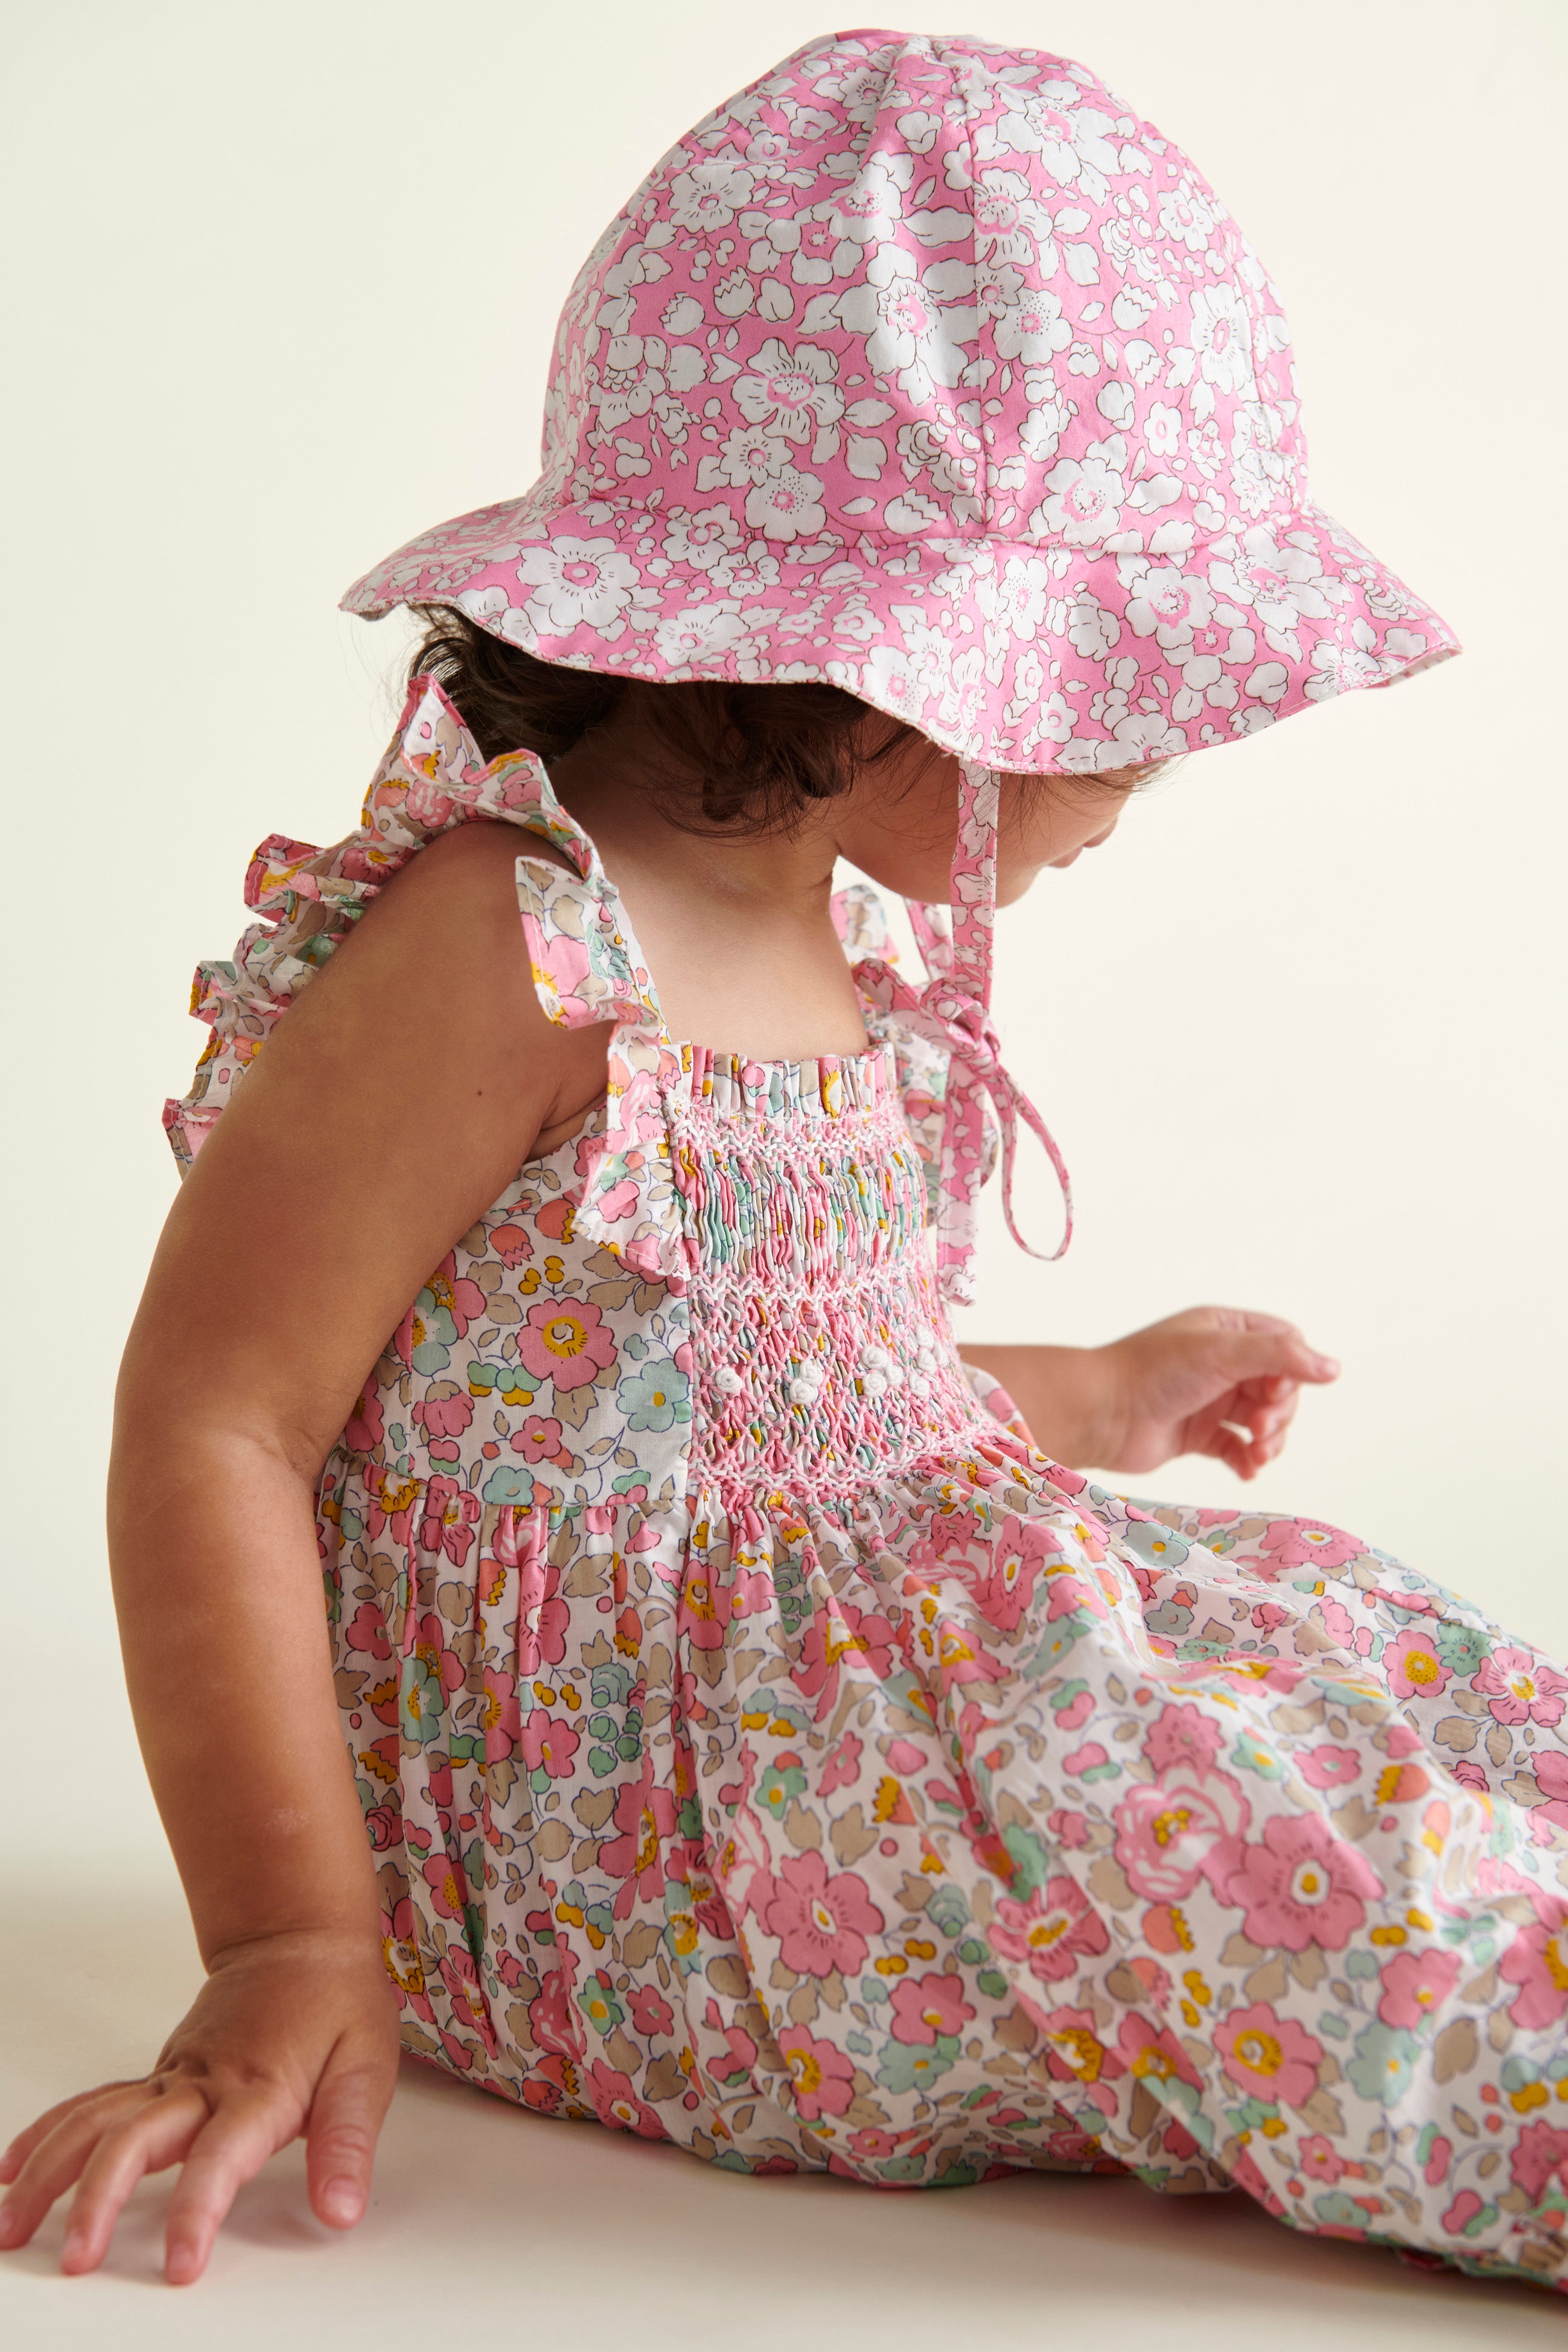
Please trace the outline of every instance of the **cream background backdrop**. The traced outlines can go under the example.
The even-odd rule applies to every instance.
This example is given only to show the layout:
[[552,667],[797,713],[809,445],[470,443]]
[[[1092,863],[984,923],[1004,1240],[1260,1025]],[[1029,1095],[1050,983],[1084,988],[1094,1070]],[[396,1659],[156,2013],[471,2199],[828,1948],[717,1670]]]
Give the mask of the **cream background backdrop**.
[[[556,311],[578,260],[649,163],[704,110],[826,23],[816,5],[531,0],[81,0],[71,9],[8,8],[12,362],[5,375],[10,1097],[21,1115],[3,1197],[14,1392],[0,1853],[18,1966],[42,1994],[16,2013],[16,2119],[90,2072],[145,2063],[189,1960],[118,1681],[99,1506],[114,1363],[174,1176],[157,1118],[202,1043],[183,1008],[195,957],[231,950],[247,855],[271,829],[324,843],[346,831],[395,711],[399,623],[371,628],[333,610],[350,579],[417,528],[522,487],[536,470],[539,408]],[[1356,696],[1188,767],[1130,814],[1116,842],[1004,917],[998,1001],[1012,1065],[1063,1141],[1079,1193],[1079,1239],[1058,1268],[1018,1259],[988,1202],[988,1258],[968,1335],[1091,1341],[1205,1298],[1285,1311],[1346,1364],[1260,1490],[1276,1506],[1342,1521],[1478,1597],[1519,1631],[1568,1654],[1568,1601],[1555,1502],[1563,1411],[1562,783],[1561,167],[1565,19],[1553,0],[981,0],[919,20],[1079,56],[1196,157],[1279,278],[1294,328],[1318,496],[1451,618],[1467,654],[1396,692]],[[1375,2314],[1380,2329],[1531,2328],[1556,2314],[1215,2220],[1150,2221],[1142,2237],[1209,2250],[1185,2271],[1126,2271],[1128,2340],[1175,2300],[1205,2331],[1210,2287],[1239,2319],[1287,2265],[1315,2328]],[[1184,1461],[1142,1486],[1216,1504],[1241,1491],[1218,1465]],[[1054,1241],[1049,1179],[1024,1145],[1025,1229]],[[42,2266],[5,2274],[56,2342],[62,2311]],[[263,2264],[301,2222],[257,2223],[228,2262]],[[626,2150],[605,2147],[577,2161],[625,2188]],[[282,2257],[269,2317],[306,2290]],[[952,2200],[937,2200],[956,2260],[967,2242]],[[892,2340],[863,2301],[857,2340]],[[1075,2219],[1051,2255],[1072,2270]],[[1121,2340],[1095,2292],[1100,2341]]]

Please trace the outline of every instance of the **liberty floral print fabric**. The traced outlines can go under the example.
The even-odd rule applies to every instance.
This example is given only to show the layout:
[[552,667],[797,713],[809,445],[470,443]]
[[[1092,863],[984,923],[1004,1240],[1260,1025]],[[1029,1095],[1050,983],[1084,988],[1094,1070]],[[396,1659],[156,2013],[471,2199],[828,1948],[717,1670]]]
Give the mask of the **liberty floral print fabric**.
[[411,600],[449,603],[507,642],[555,662],[652,679],[819,679],[843,687],[965,758],[1007,772],[1101,770],[1231,741],[1325,698],[1408,675],[1458,649],[1450,629],[1311,499],[1289,329],[1268,274],[1195,165],[1081,65],[1033,50],[867,30],[814,41],[718,109],[672,148],[605,231],[572,287],[558,328],[540,478],[529,491],[426,531],[356,583],[343,604],[372,618]]
[[[574,1137],[530,1164],[430,1275],[374,1370],[320,1482],[319,1523],[338,1696],[382,1887],[385,1961],[402,1994],[405,2046],[466,2081],[544,2115],[595,2118],[747,2172],[822,2168],[872,2184],[956,2184],[1012,2168],[1123,2168],[1166,2192],[1240,2189],[1303,2231],[1384,2241],[1417,2258],[1558,2283],[1568,2221],[1567,1675],[1468,1604],[1337,1528],[1286,1516],[1132,1504],[1042,1456],[994,1383],[959,1362],[937,1288],[927,1185],[943,1079],[937,1048],[868,1001],[873,1043],[846,1060],[764,1064],[673,1044],[607,877],[528,754],[485,765],[438,688],[418,682],[353,835],[330,851],[264,844],[247,889],[263,919],[196,986],[213,1043],[170,1131],[188,1157],[280,1015],[390,873],[446,826],[485,817],[555,845],[572,866],[520,856],[519,898],[545,1010],[609,1027],[612,1096]],[[852,954],[880,946],[864,891],[839,910]]]

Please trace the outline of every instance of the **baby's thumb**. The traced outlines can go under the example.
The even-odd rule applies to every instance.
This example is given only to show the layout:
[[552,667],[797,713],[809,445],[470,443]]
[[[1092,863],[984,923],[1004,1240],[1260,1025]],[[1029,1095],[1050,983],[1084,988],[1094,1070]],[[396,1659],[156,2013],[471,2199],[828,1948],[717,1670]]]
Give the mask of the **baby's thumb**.
[[380,2051],[350,2057],[341,2044],[329,2060],[313,2099],[307,2133],[307,2175],[310,2203],[320,2218],[334,2228],[350,2228],[361,2219],[368,2203],[375,2147],[391,2096],[395,2069],[384,2063]]
[[1216,1369],[1222,1369],[1237,1382],[1271,1378],[1284,1378],[1304,1383],[1324,1384],[1340,1377],[1340,1362],[1312,1349],[1300,1332],[1289,1327],[1279,1330],[1253,1330],[1215,1334],[1214,1355]]

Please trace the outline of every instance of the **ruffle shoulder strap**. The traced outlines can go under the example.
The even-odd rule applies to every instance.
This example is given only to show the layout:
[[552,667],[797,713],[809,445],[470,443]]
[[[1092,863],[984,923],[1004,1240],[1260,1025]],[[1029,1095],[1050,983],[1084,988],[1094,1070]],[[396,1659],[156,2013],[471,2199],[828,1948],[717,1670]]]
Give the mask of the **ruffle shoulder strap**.
[[465,822],[508,821],[563,852],[572,868],[526,852],[517,859],[518,898],[540,1001],[550,1019],[567,1026],[610,1023],[609,1098],[603,1135],[592,1139],[581,1223],[647,1274],[678,1273],[684,1259],[658,1086],[673,1058],[644,960],[592,843],[561,807],[539,759],[522,751],[486,763],[457,710],[434,677],[415,679],[391,741],[371,782],[356,831],[325,850],[275,834],[258,846],[247,873],[244,898],[258,918],[241,936],[232,959],[197,966],[190,1009],[211,1031],[189,1092],[165,1105],[163,1120],[182,1169],[188,1167],[278,1020],[392,876],[434,839]]

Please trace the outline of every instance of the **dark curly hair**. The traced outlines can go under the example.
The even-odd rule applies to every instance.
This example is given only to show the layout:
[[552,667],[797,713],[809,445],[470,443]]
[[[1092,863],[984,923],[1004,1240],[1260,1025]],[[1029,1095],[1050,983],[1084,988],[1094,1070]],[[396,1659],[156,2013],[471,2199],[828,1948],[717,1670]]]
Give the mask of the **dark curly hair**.
[[[546,761],[561,758],[605,719],[635,698],[655,782],[668,794],[668,815],[690,832],[720,827],[748,835],[789,829],[811,803],[833,799],[866,772],[883,767],[910,737],[930,744],[918,730],[874,709],[844,689],[820,683],[652,682],[548,663],[503,641],[453,607],[423,604],[414,608],[426,625],[409,665],[409,678],[432,674],[448,694],[487,761],[519,749],[531,750]],[[1139,771],[1122,770],[1071,779],[1073,786],[1126,785]]]

